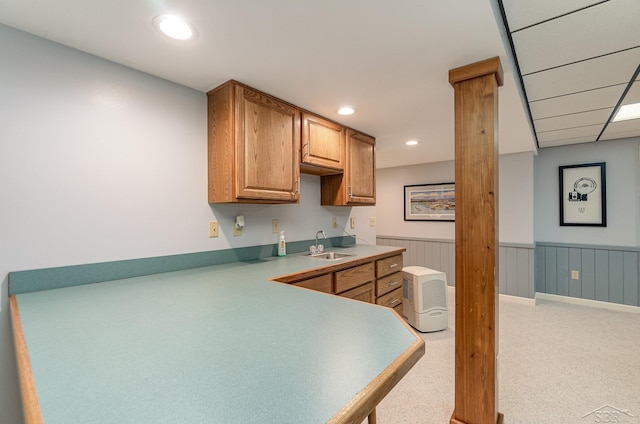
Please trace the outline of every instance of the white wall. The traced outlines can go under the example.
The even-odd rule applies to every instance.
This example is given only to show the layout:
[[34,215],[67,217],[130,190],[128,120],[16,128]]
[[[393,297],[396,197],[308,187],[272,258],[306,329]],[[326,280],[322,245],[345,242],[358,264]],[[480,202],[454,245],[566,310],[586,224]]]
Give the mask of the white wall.
[[[303,174],[300,205],[208,205],[207,198],[206,94],[196,91],[0,25],[0,196],[2,200],[0,226],[0,282],[2,286],[0,321],[0,422],[8,424],[22,422],[7,304],[7,274],[11,271],[194,252],[277,242],[277,235],[271,233],[271,219],[278,218],[290,241],[312,239],[318,229],[325,229],[328,236],[342,235],[341,229],[331,230],[331,217],[335,216],[345,229],[350,216],[356,216],[358,242],[375,244],[375,227],[368,227],[368,218],[376,216],[376,207],[320,207],[320,178]],[[246,227],[241,237],[233,237],[231,223],[239,212],[246,216]],[[208,220],[219,220],[221,237],[209,240],[207,234]]]
[[[640,138],[606,141],[542,149],[535,161],[535,241],[616,246],[640,246],[638,215],[640,211],[638,203],[639,183],[638,167]],[[606,162],[607,227],[575,227],[559,225],[559,166],[591,163]]]
[[[401,167],[387,168],[377,170],[378,226],[378,235],[450,240],[455,240],[455,222],[416,221],[404,221],[404,185],[450,182],[454,181],[455,174],[454,161],[449,161]],[[501,243],[533,244],[533,152],[499,156],[499,181],[498,196],[499,208],[499,238]]]

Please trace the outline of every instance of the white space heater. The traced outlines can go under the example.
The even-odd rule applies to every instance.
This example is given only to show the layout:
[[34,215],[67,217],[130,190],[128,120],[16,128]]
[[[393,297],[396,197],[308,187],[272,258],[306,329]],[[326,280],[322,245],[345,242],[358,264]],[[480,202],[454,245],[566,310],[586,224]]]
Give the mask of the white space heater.
[[421,332],[432,332],[446,329],[448,325],[447,286],[446,276],[443,272],[419,266],[409,266],[403,268],[403,314],[408,323]]

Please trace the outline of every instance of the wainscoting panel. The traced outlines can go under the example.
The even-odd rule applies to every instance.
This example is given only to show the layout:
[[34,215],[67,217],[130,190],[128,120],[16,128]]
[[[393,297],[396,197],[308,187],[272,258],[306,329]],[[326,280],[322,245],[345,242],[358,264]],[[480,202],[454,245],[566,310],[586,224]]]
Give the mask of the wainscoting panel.
[[[639,280],[640,270],[640,249],[631,247],[576,245],[569,245],[554,243],[545,243],[537,242],[535,249],[535,290],[538,292],[636,306],[640,306],[640,284]],[[572,279],[572,271],[577,271],[578,279]]]
[[[377,245],[403,247],[407,249],[403,256],[404,266],[422,266],[438,270],[446,273],[449,286],[455,286],[455,243],[451,240],[417,239],[403,237],[383,236],[377,236]],[[534,285],[534,265],[535,251],[533,246],[512,244],[499,244],[498,275],[499,293],[528,298],[534,298],[536,289]]]

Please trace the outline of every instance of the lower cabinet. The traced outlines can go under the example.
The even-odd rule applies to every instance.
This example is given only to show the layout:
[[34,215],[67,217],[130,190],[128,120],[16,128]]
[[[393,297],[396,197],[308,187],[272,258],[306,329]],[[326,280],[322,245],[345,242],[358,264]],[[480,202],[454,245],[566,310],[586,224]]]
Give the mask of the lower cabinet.
[[403,266],[403,258],[401,254],[385,258],[376,261],[376,303],[380,305],[393,308],[402,318],[403,278],[402,270]]
[[395,253],[391,256],[384,257],[354,266],[349,266],[345,263],[346,268],[311,277],[299,277],[302,279],[296,279],[296,275],[290,275],[285,278],[276,279],[293,285],[352,299],[376,304],[394,309],[402,317],[402,254]]

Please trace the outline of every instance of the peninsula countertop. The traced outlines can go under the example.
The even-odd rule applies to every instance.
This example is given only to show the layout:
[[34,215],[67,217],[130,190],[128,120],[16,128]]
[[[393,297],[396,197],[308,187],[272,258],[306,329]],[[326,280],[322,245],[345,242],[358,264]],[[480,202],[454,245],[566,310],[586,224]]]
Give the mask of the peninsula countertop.
[[[336,264],[295,254],[282,258],[273,257],[16,295],[10,298],[26,422],[69,423],[285,423],[360,422],[424,353],[424,342],[390,309],[267,280],[280,276]],[[356,246],[339,250],[353,253],[352,262],[390,252],[395,248],[376,246]]]

